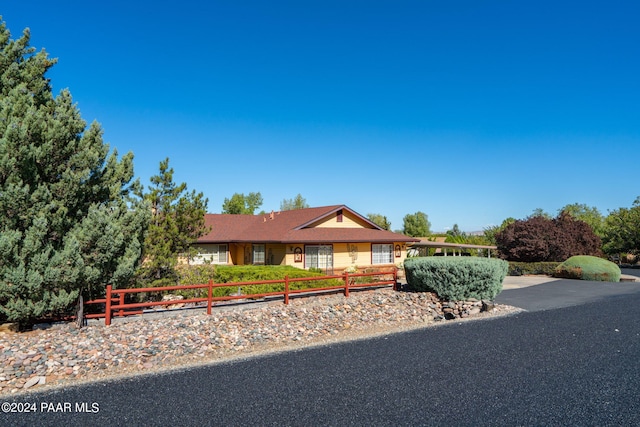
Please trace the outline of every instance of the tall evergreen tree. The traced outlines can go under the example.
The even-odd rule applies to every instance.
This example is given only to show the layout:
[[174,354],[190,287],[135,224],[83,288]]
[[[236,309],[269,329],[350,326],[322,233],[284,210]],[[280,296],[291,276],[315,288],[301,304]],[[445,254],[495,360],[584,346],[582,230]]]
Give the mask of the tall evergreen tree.
[[187,192],[187,183],[176,185],[173,180],[174,169],[169,167],[169,159],[160,162],[159,174],[151,177],[152,186],[148,186],[149,192],[143,196],[151,206],[152,217],[145,240],[144,250],[145,262],[140,268],[139,277],[142,281],[153,286],[175,285],[177,281],[177,274],[175,269],[180,255],[190,257],[193,243],[202,235],[208,231],[205,225],[205,217],[208,201],[201,193]]
[[103,142],[101,126],[95,121],[88,128],[67,89],[54,97],[46,73],[55,63],[44,50],[37,52],[29,46],[30,34],[28,29],[15,41],[3,21],[0,25],[0,319],[27,323],[46,316],[68,313],[77,302],[80,308],[82,298],[100,295],[108,283],[119,286],[128,282],[134,273],[141,256],[143,233],[148,221],[148,212],[132,194],[138,182],[133,182],[133,155],[129,153],[119,160],[117,152]]

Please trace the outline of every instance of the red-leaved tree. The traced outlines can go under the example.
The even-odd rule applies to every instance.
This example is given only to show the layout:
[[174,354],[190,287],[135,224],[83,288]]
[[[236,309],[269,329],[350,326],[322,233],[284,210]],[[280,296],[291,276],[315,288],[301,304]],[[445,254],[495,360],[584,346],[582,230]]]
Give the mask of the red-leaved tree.
[[601,241],[588,224],[582,221],[575,219],[570,215],[563,212],[558,217],[551,219],[541,216],[535,216],[522,220],[517,220],[495,235],[499,256],[504,259],[511,261],[528,262],[541,262],[548,261],[561,262],[575,255],[590,255],[599,256],[601,252]]

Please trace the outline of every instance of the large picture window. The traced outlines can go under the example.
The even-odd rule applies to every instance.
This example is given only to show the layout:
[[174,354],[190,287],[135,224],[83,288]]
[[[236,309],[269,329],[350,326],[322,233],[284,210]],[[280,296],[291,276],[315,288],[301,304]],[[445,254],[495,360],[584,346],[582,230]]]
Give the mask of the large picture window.
[[305,248],[305,268],[318,268],[327,271],[331,271],[333,267],[333,247],[329,245],[307,245]]
[[255,264],[264,265],[265,263],[265,245],[263,244],[254,244],[253,247],[253,257],[252,263]]
[[393,264],[393,244],[372,244],[372,264]]
[[228,250],[227,244],[220,244],[218,245],[212,245],[205,248],[201,247],[196,255],[193,259],[193,264],[227,264],[227,258]]

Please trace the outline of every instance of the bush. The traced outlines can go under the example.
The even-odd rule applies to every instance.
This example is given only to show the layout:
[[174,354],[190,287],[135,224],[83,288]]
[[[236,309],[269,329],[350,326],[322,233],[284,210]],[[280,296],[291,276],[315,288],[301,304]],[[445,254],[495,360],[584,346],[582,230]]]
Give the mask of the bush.
[[[177,271],[179,285],[206,284],[211,280],[216,284],[228,283],[264,281],[273,280],[284,280],[285,275],[292,279],[325,276],[324,272],[311,271],[288,266],[261,266],[247,265],[237,266],[215,265],[191,265],[189,266],[178,266]],[[290,283],[290,290],[296,290],[323,287],[340,286],[345,283],[340,279],[300,281]],[[284,281],[283,283],[241,286],[241,294],[248,295],[284,291]],[[208,293],[208,289],[184,289],[170,292],[173,294],[180,295],[186,298],[206,298]],[[235,293],[240,289],[236,284],[231,286],[214,288],[213,297],[228,296]],[[160,300],[163,295],[160,291],[141,295],[138,299]],[[175,281],[167,281],[158,287],[175,286]]]
[[528,262],[560,262],[574,255],[600,255],[601,240],[587,223],[575,219],[563,211],[558,217],[551,219],[540,216],[531,217],[525,220],[518,220],[508,225],[501,231],[495,235],[496,243],[500,257],[509,261]]
[[[204,264],[200,265],[180,265],[175,268],[178,275],[178,279],[179,285],[187,285],[206,284],[212,279],[215,283],[216,275],[216,265],[212,264]],[[172,293],[183,296],[185,298],[203,298],[208,296],[208,289],[188,289],[180,291],[173,291]],[[215,288],[213,291],[213,296],[216,297],[226,296],[236,291],[236,288]]]
[[510,261],[509,264],[508,275],[511,276],[534,275],[544,275],[553,276],[555,272],[556,267],[561,263],[557,262],[516,262]]
[[573,256],[558,266],[555,271],[554,277],[597,281],[616,282],[620,282],[621,271],[619,267],[614,263],[601,258],[590,256]]
[[178,281],[180,285],[204,284],[209,282],[210,279],[215,281],[216,269],[216,265],[212,264],[203,264],[199,265],[180,265],[175,268],[178,274]]
[[[283,280],[286,275],[291,279],[296,278],[318,277],[327,275],[323,272],[316,272],[289,266],[261,266],[246,265],[242,266],[217,266],[214,282],[219,283],[244,282],[248,282],[272,280]],[[290,283],[290,289],[295,290],[322,287],[339,286],[343,285],[343,281],[339,279],[332,279],[328,280],[299,281]],[[242,289],[243,294],[248,295],[280,291],[284,291],[284,283],[273,284],[255,285],[247,286]]]
[[506,261],[496,259],[469,257],[420,257],[405,260],[405,272],[409,291],[434,292],[441,298],[451,301],[465,300],[470,298],[483,299],[493,299],[502,289],[502,283],[507,273],[508,265]]

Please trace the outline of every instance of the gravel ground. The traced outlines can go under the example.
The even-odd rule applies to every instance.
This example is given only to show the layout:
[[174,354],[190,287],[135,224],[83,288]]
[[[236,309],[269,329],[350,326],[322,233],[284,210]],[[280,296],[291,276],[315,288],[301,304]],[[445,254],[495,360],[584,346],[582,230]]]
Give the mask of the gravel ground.
[[279,301],[230,307],[215,307],[211,316],[192,310],[180,310],[161,315],[155,314],[125,319],[116,319],[109,328],[98,322],[90,322],[87,327],[78,330],[70,324],[58,324],[24,333],[0,333],[0,395],[9,395],[100,379],[139,374],[193,365],[223,361],[266,353],[369,337],[445,323],[444,316],[464,320],[511,314],[520,309],[497,304],[491,312],[481,311],[482,301],[472,301],[457,304],[441,303],[433,294],[401,292],[384,289],[352,292],[348,299],[340,294],[292,299],[288,306]]

